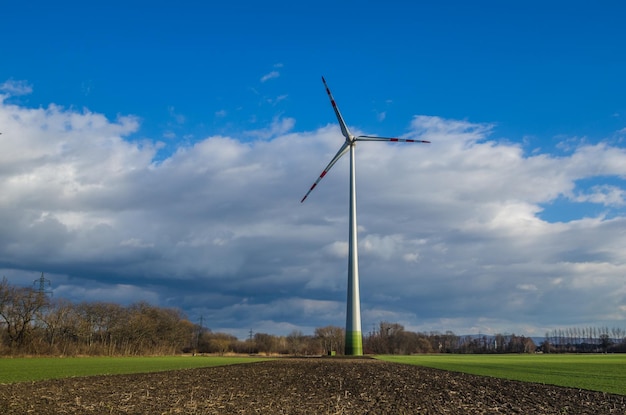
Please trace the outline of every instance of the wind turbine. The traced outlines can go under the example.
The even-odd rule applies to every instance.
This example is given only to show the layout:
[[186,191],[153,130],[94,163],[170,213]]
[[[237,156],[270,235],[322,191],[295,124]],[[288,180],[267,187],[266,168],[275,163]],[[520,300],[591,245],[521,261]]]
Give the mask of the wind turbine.
[[323,77],[321,77],[338,121],[345,140],[339,150],[314,183],[301,201],[303,202],[334,165],[346,152],[350,151],[350,197],[349,220],[349,252],[347,306],[345,337],[345,355],[359,356],[363,354],[362,341],[358,263],[357,241],[355,159],[355,150],[356,142],[363,141],[409,142],[418,143],[430,143],[429,141],[421,140],[368,136],[355,136],[351,134]]

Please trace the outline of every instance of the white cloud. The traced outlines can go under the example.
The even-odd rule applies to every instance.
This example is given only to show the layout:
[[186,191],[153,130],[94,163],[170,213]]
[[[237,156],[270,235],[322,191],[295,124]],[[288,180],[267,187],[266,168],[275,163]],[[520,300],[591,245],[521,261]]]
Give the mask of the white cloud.
[[520,284],[516,286],[519,290],[526,291],[536,291],[538,290],[536,286],[533,284]]
[[175,108],[173,106],[169,106],[168,108],[168,112],[171,118],[173,118],[177,124],[183,124],[187,121],[185,116],[181,114],[176,112]]
[[295,119],[287,117],[282,118],[280,117],[275,117],[272,122],[270,126],[261,129],[249,131],[246,134],[249,136],[261,139],[267,139],[281,135],[285,134],[291,130],[295,125]]
[[419,253],[413,252],[411,253],[407,253],[403,255],[403,260],[407,262],[411,262],[416,263],[419,261]]
[[327,253],[338,258],[348,258],[349,247],[348,246],[348,242],[339,241],[335,241],[324,248]]
[[273,98],[267,99],[267,103],[272,104],[270,105],[275,105],[282,101],[286,100],[288,97],[288,95],[284,94],[285,95],[281,95],[275,98]]
[[279,78],[280,74],[278,71],[272,71],[268,73],[261,77],[261,82],[265,82],[271,79]]
[[616,186],[608,185],[601,185],[597,186],[593,186],[590,190],[592,192],[577,195],[574,200],[578,202],[588,202],[605,205],[606,206],[615,206],[617,207],[626,205],[625,200],[626,192],[622,189]]
[[26,95],[31,94],[33,90],[32,86],[27,81],[19,80],[9,80],[4,82],[4,83],[0,85],[0,91],[5,93],[10,96],[15,96]]

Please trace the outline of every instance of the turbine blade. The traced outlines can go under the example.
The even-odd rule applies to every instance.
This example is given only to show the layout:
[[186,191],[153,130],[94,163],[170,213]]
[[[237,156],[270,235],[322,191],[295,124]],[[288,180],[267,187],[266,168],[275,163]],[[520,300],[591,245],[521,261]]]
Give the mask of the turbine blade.
[[378,141],[399,142],[422,143],[429,143],[431,142],[426,140],[406,139],[390,137],[363,136],[359,136],[355,138],[355,141]]
[[350,144],[347,142],[345,142],[336,154],[317,179],[303,198],[302,197],[301,203],[305,201],[305,200],[321,180],[335,164],[349,149]]
[[322,75],[322,80],[324,84],[327,93],[339,123],[342,133],[347,140],[352,140],[352,137],[346,125],[335,101],[328,86],[327,85],[325,80]]

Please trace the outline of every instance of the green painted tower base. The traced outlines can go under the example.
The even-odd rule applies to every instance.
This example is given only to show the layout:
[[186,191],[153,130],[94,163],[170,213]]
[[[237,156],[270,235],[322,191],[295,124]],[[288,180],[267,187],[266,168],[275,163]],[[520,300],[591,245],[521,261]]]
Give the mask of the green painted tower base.
[[346,332],[345,343],[345,356],[363,356],[362,338],[362,332]]

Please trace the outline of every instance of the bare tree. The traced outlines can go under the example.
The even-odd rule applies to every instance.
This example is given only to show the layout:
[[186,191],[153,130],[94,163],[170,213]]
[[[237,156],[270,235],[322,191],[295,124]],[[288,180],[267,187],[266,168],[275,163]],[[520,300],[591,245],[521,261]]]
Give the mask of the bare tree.
[[302,332],[298,330],[293,330],[286,338],[288,352],[289,354],[298,355],[307,354],[307,347],[308,345],[306,336]]
[[76,308],[71,302],[61,299],[52,302],[45,312],[40,313],[39,320],[43,323],[44,337],[50,353],[58,352],[64,355],[67,354],[69,345],[67,340],[72,340],[74,333],[74,329],[77,318]]
[[276,337],[272,335],[264,333],[256,333],[254,336],[254,340],[258,353],[264,353],[268,355],[276,351],[277,345]]
[[41,295],[35,290],[29,287],[21,287],[11,286],[4,276],[0,283],[0,316],[6,325],[6,331],[10,344],[11,348],[24,346],[29,335],[33,328],[32,324],[38,311],[47,305],[47,297]]
[[325,354],[329,354],[332,352],[343,351],[344,349],[345,334],[344,329],[339,327],[333,326],[328,326],[324,327],[315,329],[315,337],[321,343],[322,349]]
[[211,348],[210,352],[217,352],[222,356],[231,350],[231,344],[237,341],[236,337],[229,334],[223,333],[214,333],[210,335],[209,344]]

